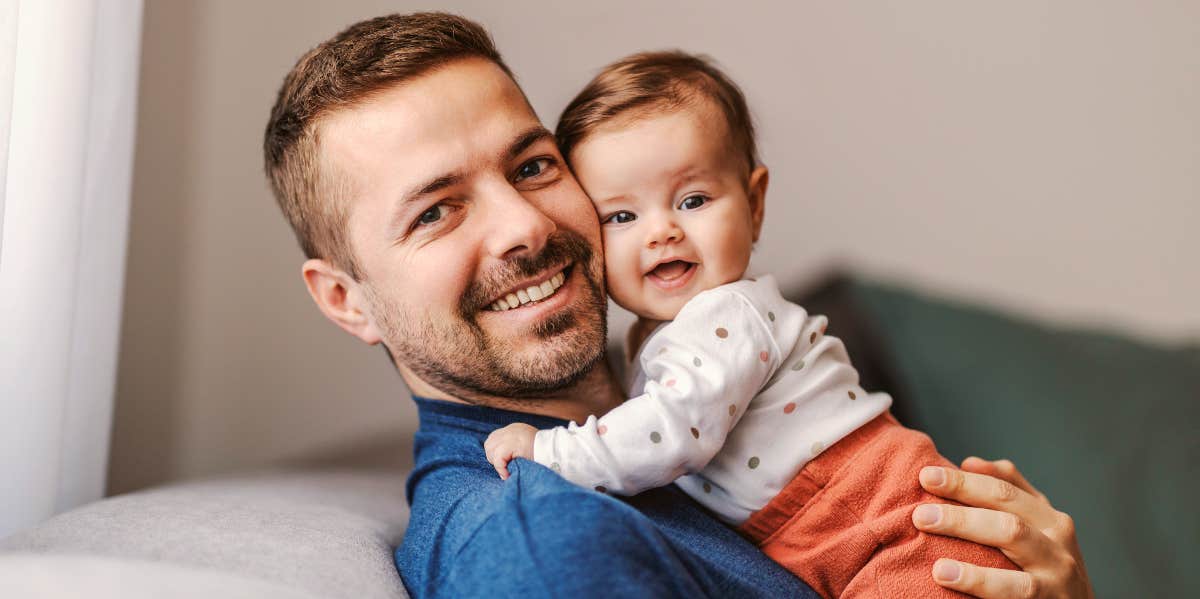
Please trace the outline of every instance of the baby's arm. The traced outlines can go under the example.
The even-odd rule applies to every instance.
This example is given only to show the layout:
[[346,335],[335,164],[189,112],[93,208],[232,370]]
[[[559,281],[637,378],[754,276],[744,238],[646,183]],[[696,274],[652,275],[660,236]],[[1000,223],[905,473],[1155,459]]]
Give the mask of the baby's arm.
[[[537,431],[531,447],[534,460],[559,472],[562,476],[582,486],[627,495],[670,483],[683,474],[701,470],[723,445],[727,434],[782,360],[765,315],[740,293],[721,287],[699,295],[689,302],[674,320],[652,336],[642,354],[642,365],[648,379],[642,395],[632,398],[600,418],[590,417],[584,424]],[[528,442],[528,430],[509,426],[494,433],[488,444],[498,448],[493,438],[518,439],[517,446]],[[508,459],[489,451],[493,464]],[[518,457],[530,446],[524,445],[511,453]]]

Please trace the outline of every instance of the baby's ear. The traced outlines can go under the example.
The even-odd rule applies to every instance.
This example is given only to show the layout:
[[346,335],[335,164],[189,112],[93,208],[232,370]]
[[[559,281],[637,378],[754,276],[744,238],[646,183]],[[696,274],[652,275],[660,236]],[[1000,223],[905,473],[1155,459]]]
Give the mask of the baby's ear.
[[769,172],[766,166],[758,166],[750,174],[747,193],[750,204],[753,233],[753,241],[757,242],[760,234],[764,217],[765,205],[765,198],[769,181]]

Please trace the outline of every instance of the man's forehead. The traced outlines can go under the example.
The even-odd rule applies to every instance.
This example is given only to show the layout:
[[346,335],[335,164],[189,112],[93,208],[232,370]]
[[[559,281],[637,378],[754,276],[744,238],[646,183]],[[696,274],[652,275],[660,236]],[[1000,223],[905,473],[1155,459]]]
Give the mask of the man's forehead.
[[475,152],[495,152],[497,146],[508,143],[511,134],[539,122],[516,83],[494,63],[480,59],[465,59],[450,63],[418,77],[381,89],[352,106],[337,110],[323,117],[318,127],[323,154],[342,167],[375,162],[381,159],[393,160],[399,156],[422,157],[423,162],[439,158],[464,158]]

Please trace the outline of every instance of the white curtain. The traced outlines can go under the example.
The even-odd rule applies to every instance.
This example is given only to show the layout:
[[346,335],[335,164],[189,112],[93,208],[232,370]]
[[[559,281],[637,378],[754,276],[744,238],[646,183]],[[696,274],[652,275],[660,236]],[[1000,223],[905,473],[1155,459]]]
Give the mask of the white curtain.
[[40,522],[52,515],[103,496],[114,388],[128,220],[142,6],[141,0],[0,0],[0,191],[0,537]]

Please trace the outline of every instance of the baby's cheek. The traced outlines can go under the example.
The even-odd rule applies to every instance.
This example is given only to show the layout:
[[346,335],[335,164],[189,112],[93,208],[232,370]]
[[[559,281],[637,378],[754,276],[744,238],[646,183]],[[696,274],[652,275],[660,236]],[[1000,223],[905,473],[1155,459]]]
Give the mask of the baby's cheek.
[[636,299],[639,280],[635,282],[636,271],[626,262],[611,254],[606,254],[605,266],[606,270],[606,282],[609,294],[614,300],[623,305]]
[[605,257],[606,283],[608,287],[608,292],[612,299],[625,308],[637,312],[642,308],[641,290],[642,278],[636,252],[632,253],[611,235],[605,235]]

